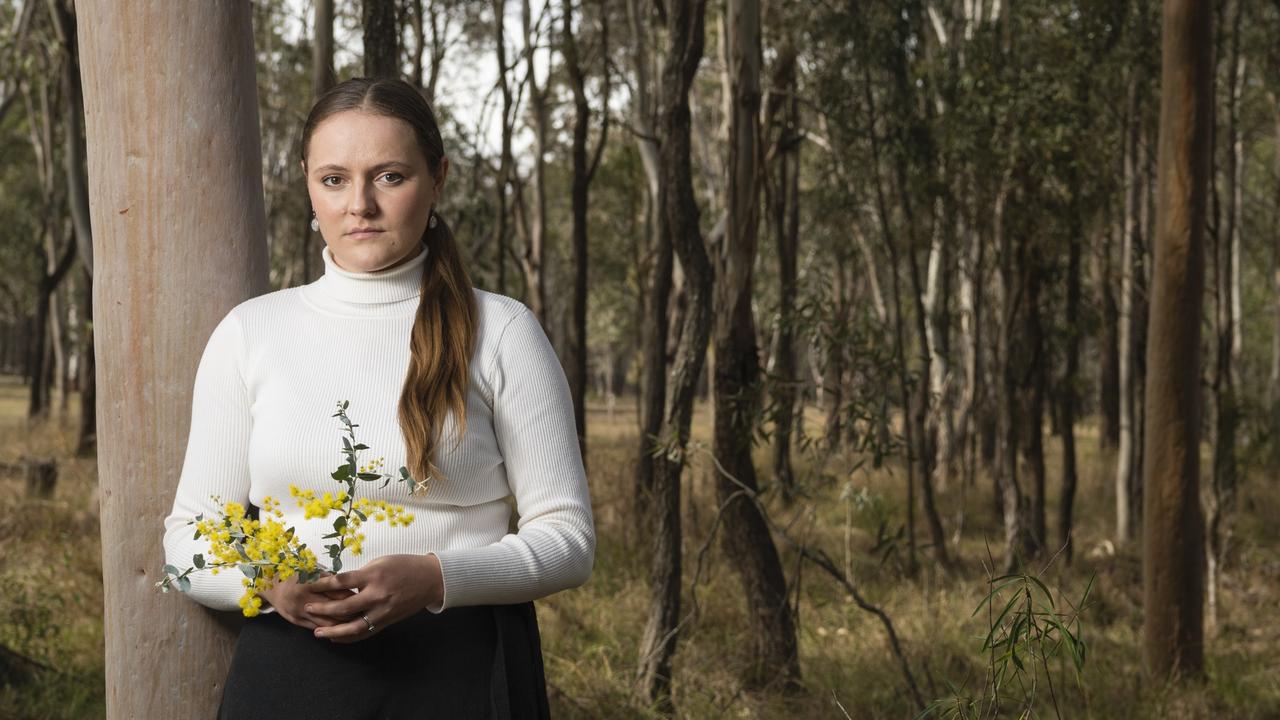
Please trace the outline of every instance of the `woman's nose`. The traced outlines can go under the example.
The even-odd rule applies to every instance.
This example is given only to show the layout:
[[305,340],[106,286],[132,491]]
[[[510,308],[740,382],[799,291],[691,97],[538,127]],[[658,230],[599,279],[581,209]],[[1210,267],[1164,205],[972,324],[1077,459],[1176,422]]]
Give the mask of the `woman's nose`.
[[352,193],[349,204],[349,213],[363,216],[372,215],[376,210],[376,205],[373,194],[374,189],[371,183],[361,180],[356,180],[352,187]]

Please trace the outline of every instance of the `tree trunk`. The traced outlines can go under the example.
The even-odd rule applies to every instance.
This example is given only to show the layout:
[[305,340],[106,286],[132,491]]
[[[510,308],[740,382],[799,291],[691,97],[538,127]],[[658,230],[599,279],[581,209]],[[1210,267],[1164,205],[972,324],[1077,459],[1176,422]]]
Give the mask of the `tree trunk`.
[[[506,294],[506,266],[509,204],[507,196],[513,173],[514,161],[512,155],[512,136],[514,129],[513,94],[507,73],[511,70],[507,60],[505,34],[505,16],[506,0],[493,0],[491,6],[494,17],[494,36],[498,67],[498,86],[501,92],[502,102],[500,130],[501,134],[499,172],[494,184],[496,215],[492,243],[496,273],[496,287],[499,294]],[[576,379],[571,371],[568,379],[571,388],[577,387],[574,382],[585,382],[584,378]],[[581,409],[575,404],[575,415]]]
[[766,127],[762,136],[765,141],[772,141],[767,171],[772,177],[765,182],[766,203],[775,240],[779,271],[779,306],[772,382],[774,410],[772,416],[774,427],[772,462],[774,477],[787,500],[794,496],[795,484],[791,455],[797,384],[795,341],[798,225],[799,121],[795,66],[797,51],[793,40],[789,35],[783,42],[776,60],[766,107]]
[[627,9],[632,45],[631,57],[635,76],[635,100],[632,105],[633,122],[637,128],[636,141],[646,178],[647,213],[646,218],[647,262],[638,263],[645,279],[639,322],[644,357],[639,386],[639,407],[640,435],[635,474],[633,532],[639,539],[653,532],[646,524],[651,517],[650,502],[654,487],[654,450],[663,441],[659,436],[663,423],[667,381],[667,342],[669,331],[669,300],[672,288],[673,250],[665,213],[667,188],[660,182],[659,147],[654,135],[655,111],[650,76],[649,36],[640,13],[639,0],[628,0]]
[[1271,415],[1271,434],[1274,439],[1271,444],[1271,466],[1272,470],[1280,468],[1280,94],[1272,94],[1271,99],[1275,111],[1274,161],[1274,175],[1277,179],[1272,217],[1272,324],[1273,328],[1271,365],[1268,387],[1268,399]]
[[1213,101],[1211,87],[1211,3],[1192,0],[1165,0],[1162,29],[1162,66],[1158,169],[1158,204],[1149,323],[1146,407],[1143,577],[1144,581],[1144,657],[1147,670],[1157,678],[1198,676],[1203,672],[1204,528],[1199,496],[1200,388],[1200,328],[1204,279],[1204,231]]
[[397,19],[397,0],[362,0],[364,71],[367,77],[400,78],[400,35]]
[[[267,262],[251,9],[248,4],[179,4],[161,0],[134,3],[126,14],[113,3],[82,0],[77,5],[84,31],[79,37],[84,83],[95,262],[94,307],[114,309],[94,319],[102,399],[100,472],[104,585],[107,718],[213,717],[234,644],[233,617],[219,617],[184,599],[156,594],[153,583],[163,559],[160,532],[138,532],[138,528],[159,527],[170,505],[186,442],[195,369],[208,334],[232,306],[267,289]],[[174,198],[198,198],[200,202],[173,202]]]
[[[1080,200],[1082,192],[1078,175],[1071,172],[1072,214],[1067,278],[1065,371],[1058,392],[1059,430],[1062,446],[1062,483],[1059,507],[1059,542],[1066,562],[1070,564],[1073,558],[1074,506],[1078,480],[1075,432],[1079,364],[1080,332],[1081,266],[1083,250],[1085,244],[1083,211]],[[1107,233],[1110,228],[1104,228],[1103,233]]]
[[534,187],[535,199],[532,210],[533,220],[529,224],[522,261],[522,265],[530,308],[544,325],[547,321],[544,275],[544,247],[547,234],[546,171],[545,158],[549,128],[547,101],[548,89],[539,85],[535,69],[535,51],[540,37],[532,25],[531,0],[522,0],[522,14],[529,94],[529,102],[534,124]]
[[[1223,176],[1227,202],[1224,223],[1215,223],[1218,229],[1212,238],[1215,298],[1214,329],[1216,345],[1214,374],[1212,379],[1213,401],[1213,468],[1211,490],[1208,500],[1207,577],[1207,625],[1212,633],[1216,627],[1220,572],[1230,534],[1228,518],[1234,507],[1238,481],[1236,450],[1236,435],[1240,412],[1236,373],[1239,325],[1238,310],[1238,262],[1241,168],[1242,164],[1239,122],[1240,106],[1239,40],[1242,2],[1236,0],[1229,4],[1231,19],[1230,49],[1227,59],[1227,90],[1226,165]],[[1215,175],[1211,149],[1210,178]]]
[[756,663],[746,680],[748,686],[761,687],[775,681],[788,688],[798,685],[800,675],[795,629],[784,576],[774,542],[762,512],[752,497],[759,489],[751,454],[759,410],[760,372],[751,297],[753,267],[758,246],[759,200],[761,181],[759,124],[761,55],[760,10],[758,0],[729,0],[726,11],[730,87],[729,144],[726,232],[718,261],[714,303],[715,326],[714,423],[713,452],[717,462],[717,494],[724,516],[722,547],[734,563],[743,585]]
[[82,360],[78,367],[80,395],[80,420],[75,454],[80,457],[89,456],[96,452],[96,368],[92,316],[93,308],[92,297],[94,284],[93,276],[84,268],[84,287],[81,299],[83,310],[81,320],[83,324],[80,356]]
[[[574,278],[573,324],[571,333],[568,381],[572,393],[580,445],[584,459],[587,455],[586,442],[585,394],[588,381],[587,370],[587,348],[588,210],[589,188],[607,138],[608,112],[601,113],[603,121],[600,139],[593,158],[588,158],[588,137],[591,113],[585,89],[586,76],[573,26],[573,0],[562,0],[562,52],[573,95],[575,108],[572,149],[573,174],[571,195]],[[600,12],[600,57],[608,58],[608,18],[602,1]],[[608,62],[604,62],[604,106],[608,101]]]
[[1141,97],[1138,79],[1130,78],[1129,93],[1129,113],[1126,146],[1125,182],[1125,217],[1121,251],[1119,329],[1120,366],[1119,373],[1120,415],[1120,433],[1115,482],[1116,517],[1116,540],[1118,544],[1128,543],[1134,536],[1135,510],[1132,506],[1136,470],[1135,463],[1135,421],[1136,403],[1135,376],[1136,354],[1135,350],[1136,278],[1137,271],[1135,257],[1138,252],[1140,225],[1140,196],[1142,188],[1140,157]]
[[[314,0],[314,20],[312,54],[312,103],[337,83],[333,60],[334,48],[333,28],[334,16],[334,0]],[[323,273],[322,251],[325,246],[323,237],[319,232],[311,231],[307,224],[303,223],[302,261],[303,283],[309,283],[319,278]],[[309,196],[306,201],[308,210],[311,210]]]
[[680,480],[689,437],[696,387],[702,372],[711,325],[712,271],[699,226],[699,214],[690,166],[691,130],[689,91],[703,52],[706,0],[674,0],[666,5],[668,45],[661,86],[660,119],[664,227],[683,268],[689,301],[671,375],[671,399],[660,435],[665,451],[655,455],[652,500],[650,506],[653,543],[650,570],[650,606],[640,647],[637,680],[640,693],[665,713],[674,713],[671,694],[672,662],[677,645],[682,571],[681,546]]

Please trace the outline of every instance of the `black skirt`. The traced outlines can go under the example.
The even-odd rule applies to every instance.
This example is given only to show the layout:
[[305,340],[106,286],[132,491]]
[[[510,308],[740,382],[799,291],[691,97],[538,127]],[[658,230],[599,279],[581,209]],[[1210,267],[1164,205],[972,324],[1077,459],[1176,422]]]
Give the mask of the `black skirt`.
[[247,620],[238,639],[219,710],[219,720],[237,720],[270,716],[284,719],[339,718],[343,720],[388,720],[441,718],[509,720],[549,718],[539,633],[533,602],[519,604],[449,608],[436,615],[426,610],[354,644],[341,644],[314,637],[311,631],[294,625],[273,613]]

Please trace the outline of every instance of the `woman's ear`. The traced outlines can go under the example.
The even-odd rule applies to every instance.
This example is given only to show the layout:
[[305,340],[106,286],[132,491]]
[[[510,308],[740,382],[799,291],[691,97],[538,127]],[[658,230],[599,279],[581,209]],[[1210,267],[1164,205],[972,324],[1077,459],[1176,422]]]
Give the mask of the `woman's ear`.
[[439,177],[435,179],[435,191],[438,196],[441,192],[448,174],[449,166],[449,161],[447,157],[441,157],[439,172]]

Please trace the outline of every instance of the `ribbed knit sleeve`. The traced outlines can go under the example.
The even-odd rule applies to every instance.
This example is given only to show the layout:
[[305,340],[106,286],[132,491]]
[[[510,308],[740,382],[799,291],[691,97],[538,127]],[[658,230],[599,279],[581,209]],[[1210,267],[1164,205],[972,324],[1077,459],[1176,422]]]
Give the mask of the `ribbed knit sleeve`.
[[493,423],[508,482],[519,513],[518,532],[487,546],[437,551],[445,584],[442,608],[429,608],[435,613],[454,606],[520,603],[584,584],[592,572],[596,541],[587,483],[577,438],[574,413],[568,385],[559,361],[535,316],[523,305],[507,323],[497,345],[489,375],[493,394]]
[[[228,314],[216,327],[208,340],[197,370],[193,391],[191,421],[186,453],[171,514],[165,519],[164,545],[166,562],[181,570],[193,566],[193,555],[200,553],[208,557],[209,546],[206,538],[194,539],[194,527],[186,523],[203,513],[205,517],[217,516],[220,507],[211,496],[218,495],[223,502],[236,501],[248,507],[250,486],[249,463],[249,440],[252,427],[248,396],[240,368],[244,353],[244,341],[241,327],[233,312]],[[191,573],[190,598],[216,610],[236,610],[244,590],[241,572],[231,569],[214,574],[207,570]]]

